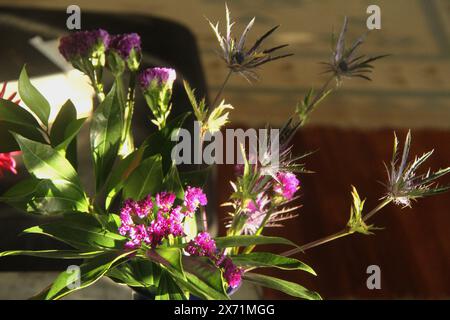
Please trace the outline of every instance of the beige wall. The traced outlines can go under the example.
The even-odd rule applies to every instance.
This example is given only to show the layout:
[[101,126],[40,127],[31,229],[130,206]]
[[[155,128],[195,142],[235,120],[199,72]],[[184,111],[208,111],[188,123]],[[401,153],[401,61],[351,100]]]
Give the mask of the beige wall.
[[[376,1],[382,11],[382,30],[370,33],[368,44],[363,47],[363,53],[389,53],[394,56],[377,63],[372,83],[361,80],[347,81],[339,93],[329,98],[313,116],[310,125],[326,125],[369,128],[386,127],[425,127],[450,128],[450,2],[445,0],[404,0],[388,1]],[[296,53],[294,57],[267,65],[260,71],[261,81],[250,85],[243,79],[234,76],[227,89],[226,97],[236,108],[232,116],[234,120],[251,125],[260,125],[268,121],[279,125],[292,111],[296,103],[310,85],[319,86],[322,79],[320,65],[316,62],[328,59],[330,31],[339,29],[345,14],[350,18],[350,36],[354,37],[365,31],[366,7],[375,1],[351,0],[342,1],[330,0],[286,0],[282,1],[266,0],[235,0],[228,3],[235,21],[237,31],[241,31],[247,21],[256,16],[255,28],[249,37],[250,41],[273,25],[282,24],[269,44],[291,43],[290,52]],[[188,26],[197,37],[211,95],[215,94],[227,70],[214,52],[217,45],[204,17],[209,17],[213,21],[224,20],[224,0],[200,0],[92,1],[75,1],[84,10],[97,10],[117,12],[132,12],[169,18]],[[64,9],[74,1],[55,0],[27,1],[11,1],[0,0],[0,4],[10,4]]]

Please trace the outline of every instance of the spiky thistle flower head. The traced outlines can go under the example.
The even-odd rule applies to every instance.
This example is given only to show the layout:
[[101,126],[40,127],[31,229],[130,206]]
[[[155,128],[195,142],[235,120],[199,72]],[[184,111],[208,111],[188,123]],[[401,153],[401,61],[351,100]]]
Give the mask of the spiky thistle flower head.
[[432,172],[430,168],[424,173],[419,174],[417,171],[422,164],[433,154],[433,150],[425,153],[419,157],[415,156],[414,160],[408,161],[411,142],[411,132],[408,131],[402,153],[401,158],[398,146],[399,142],[396,134],[394,140],[393,156],[390,165],[390,169],[386,166],[388,177],[388,181],[386,185],[387,191],[386,197],[390,199],[396,204],[405,207],[410,207],[412,200],[441,193],[450,190],[450,185],[444,186],[439,186],[435,180],[449,173],[450,173],[450,167],[449,167]]
[[258,77],[254,69],[268,62],[291,56],[292,54],[273,55],[274,52],[287,46],[287,44],[277,46],[267,49],[260,49],[262,43],[280,26],[276,26],[272,28],[264,34],[248,49],[246,49],[245,44],[247,36],[254,24],[255,18],[250,21],[246,27],[238,40],[232,36],[231,32],[234,22],[231,21],[230,12],[226,4],[226,28],[225,35],[222,35],[219,30],[219,21],[215,24],[208,20],[208,21],[216,36],[221,49],[220,55],[231,71],[239,74],[249,81],[252,79],[257,79]]
[[350,48],[346,47],[345,39],[348,28],[348,19],[345,17],[343,26],[336,42],[335,43],[333,35],[333,45],[335,45],[331,57],[330,62],[322,62],[326,67],[325,72],[333,73],[339,82],[343,78],[359,77],[370,81],[371,79],[369,76],[373,69],[373,65],[370,63],[387,56],[388,55],[378,55],[373,57],[362,55],[358,55],[357,52],[358,47],[364,43],[365,35],[358,37],[353,43]]

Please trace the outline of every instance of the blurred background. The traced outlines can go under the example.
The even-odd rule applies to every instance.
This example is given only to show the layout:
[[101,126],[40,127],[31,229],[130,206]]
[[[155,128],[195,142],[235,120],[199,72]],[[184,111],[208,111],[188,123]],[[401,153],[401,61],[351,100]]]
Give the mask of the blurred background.
[[[390,161],[394,130],[402,140],[409,128],[413,134],[412,154],[419,154],[430,149],[436,149],[429,166],[435,168],[449,166],[450,159],[450,0],[398,0],[394,1],[336,0],[228,0],[237,33],[256,15],[256,22],[249,36],[249,43],[276,24],[281,26],[266,45],[291,44],[286,50],[295,56],[265,65],[259,70],[260,80],[251,84],[236,75],[232,77],[225,90],[225,99],[236,108],[231,115],[233,127],[258,128],[268,124],[278,127],[292,114],[296,104],[311,86],[318,88],[326,79],[318,62],[329,60],[331,32],[339,32],[345,15],[349,17],[349,41],[366,32],[367,6],[375,4],[381,7],[381,29],[370,33],[360,53],[372,55],[389,53],[390,57],[376,62],[371,82],[358,79],[346,81],[340,89],[325,100],[313,114],[308,125],[297,134],[293,141],[296,153],[319,150],[307,159],[306,164],[315,174],[301,176],[302,191],[300,215],[281,229],[274,229],[270,233],[282,235],[298,243],[305,243],[338,231],[347,221],[350,209],[350,185],[356,185],[362,197],[367,197],[367,207],[372,208],[383,194],[383,187],[377,182],[385,179],[383,161]],[[298,256],[316,270],[318,277],[293,272],[277,272],[287,279],[298,282],[321,293],[324,298],[333,299],[376,298],[425,298],[450,299],[450,193],[414,202],[412,210],[389,206],[372,221],[382,229],[372,236],[354,235],[314,249]],[[204,17],[214,22],[220,20],[223,27],[225,13],[223,0],[123,0],[77,1],[82,11],[81,29],[102,27],[112,32],[137,32],[141,34],[144,46],[146,65],[165,64],[176,67],[177,71],[203,94],[214,97],[228,71],[216,53],[218,44]],[[29,74],[43,80],[35,84],[55,105],[60,105],[57,95],[63,95],[52,85],[52,76],[62,70],[28,43],[37,34],[47,45],[65,32],[66,8],[72,2],[60,0],[22,1],[0,0],[0,34],[3,45],[0,51],[0,82],[12,81],[9,90],[14,90],[14,83],[24,62],[29,65]],[[0,299],[25,298],[50,282],[55,269],[65,267],[41,260],[4,258],[0,262]],[[39,222],[37,218],[22,216],[3,206],[0,215],[0,251],[34,246],[34,239],[27,242],[15,237],[23,228]],[[231,189],[227,183],[233,176],[233,167],[219,165],[215,184],[217,224],[221,233],[226,212],[218,205],[226,201]],[[75,298],[130,298],[130,293],[104,281],[85,292],[76,293]],[[366,268],[377,264],[381,270],[381,290],[368,290]],[[241,298],[287,298],[269,290],[261,292],[250,287]],[[89,114],[90,102],[89,95],[77,103],[80,110]],[[1,191],[18,178],[10,175],[0,181]],[[87,93],[83,81],[75,75],[73,81],[80,92]],[[179,92],[175,98],[183,104],[184,98]]]

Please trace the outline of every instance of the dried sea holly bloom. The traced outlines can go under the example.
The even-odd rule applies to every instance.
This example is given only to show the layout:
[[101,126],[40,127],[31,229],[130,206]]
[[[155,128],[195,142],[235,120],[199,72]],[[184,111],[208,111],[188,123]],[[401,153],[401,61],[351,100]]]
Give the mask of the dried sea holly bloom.
[[262,49],[260,48],[262,44],[279,26],[274,27],[268,31],[257,40],[251,48],[247,50],[245,46],[246,39],[249,32],[253,26],[255,18],[250,21],[237,42],[237,39],[232,37],[231,30],[234,24],[230,18],[230,13],[228,8],[226,5],[226,33],[224,37],[219,31],[219,21],[215,25],[210,21],[208,21],[216,36],[219,42],[221,49],[220,55],[226,63],[231,72],[239,73],[241,75],[250,82],[250,78],[257,79],[257,75],[254,69],[268,62],[291,56],[292,54],[273,55],[273,53],[287,46],[287,44],[277,46],[267,49]]
[[395,204],[407,207],[411,207],[411,201],[420,198],[445,192],[450,190],[450,185],[443,186],[439,186],[435,180],[449,173],[450,173],[450,167],[433,172],[429,169],[424,173],[420,174],[416,173],[419,168],[432,154],[433,150],[425,153],[419,157],[416,156],[413,161],[408,161],[411,141],[411,133],[408,132],[402,154],[401,159],[399,158],[398,141],[396,135],[394,141],[393,156],[390,165],[390,171],[386,166],[388,177],[388,182],[386,183],[387,193],[386,197],[392,200]]
[[330,62],[323,62],[322,64],[326,65],[326,72],[332,73],[337,77],[338,81],[345,77],[349,78],[354,77],[362,78],[367,80],[371,80],[369,76],[373,69],[372,62],[387,56],[388,55],[380,55],[371,57],[357,54],[357,49],[364,41],[365,36],[363,35],[359,37],[355,40],[350,48],[346,48],[345,38],[348,28],[348,19],[345,17],[343,26],[332,53]]

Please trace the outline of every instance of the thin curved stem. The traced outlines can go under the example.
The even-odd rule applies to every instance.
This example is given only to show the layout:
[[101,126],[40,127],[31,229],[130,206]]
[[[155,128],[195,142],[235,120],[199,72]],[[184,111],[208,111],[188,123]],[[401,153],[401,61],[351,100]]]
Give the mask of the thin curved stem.
[[230,78],[233,71],[230,69],[220,88],[213,101],[211,105],[213,109],[215,107],[225,88]]
[[[332,241],[354,233],[354,231],[347,227],[338,232],[320,239],[314,241],[306,244],[294,249],[285,252],[280,255],[286,256],[290,256],[300,252],[303,252],[310,249]],[[393,201],[387,197],[379,204],[361,219],[365,222],[372,217],[383,208],[387,205]]]

